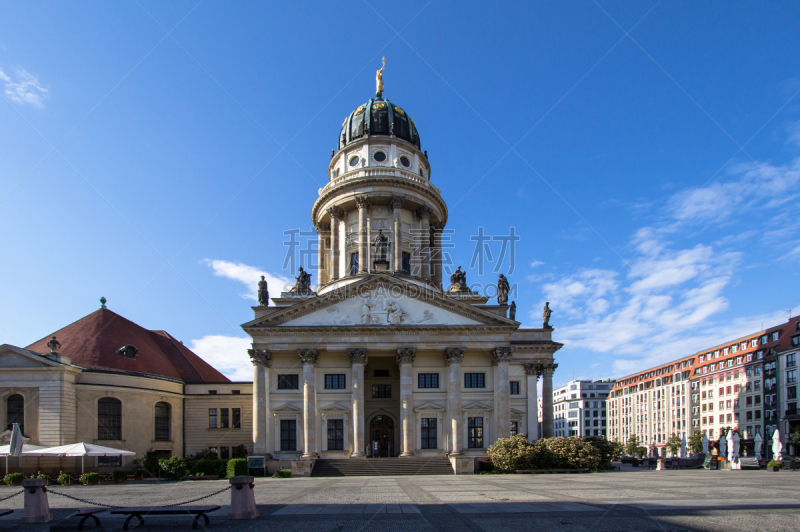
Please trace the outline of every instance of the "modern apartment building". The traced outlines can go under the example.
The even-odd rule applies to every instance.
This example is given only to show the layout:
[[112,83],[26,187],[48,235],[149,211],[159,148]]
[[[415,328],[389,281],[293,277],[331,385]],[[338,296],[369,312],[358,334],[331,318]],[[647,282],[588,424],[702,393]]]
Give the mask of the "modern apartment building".
[[784,421],[781,431],[784,436],[800,419],[797,410],[797,354],[800,350],[799,316],[777,326],[729,341],[686,357],[627,376],[617,380],[608,400],[609,438],[625,442],[634,434],[645,447],[662,447],[672,434],[689,437],[694,431],[700,431],[711,440],[718,440],[726,428],[740,431],[744,447],[752,446],[754,435],[761,434],[763,439],[771,438],[774,431]]
[[[607,436],[607,398],[615,381],[574,380],[553,392],[553,404],[554,436],[558,437],[575,436]],[[542,414],[542,398],[538,398],[539,419],[543,419]]]

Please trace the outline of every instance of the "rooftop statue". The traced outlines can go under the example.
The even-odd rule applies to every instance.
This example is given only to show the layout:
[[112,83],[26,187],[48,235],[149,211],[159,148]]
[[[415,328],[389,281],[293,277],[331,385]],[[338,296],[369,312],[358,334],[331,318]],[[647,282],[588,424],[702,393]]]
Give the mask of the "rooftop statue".
[[268,284],[265,279],[265,276],[262,275],[260,280],[258,284],[258,297],[259,305],[265,307],[269,305],[269,301]]
[[543,311],[543,328],[551,328],[549,322],[552,311],[549,307],[549,302],[546,302]]
[[301,266],[299,269],[299,274],[296,278],[297,281],[295,286],[290,290],[291,293],[302,294],[310,294],[311,275],[304,271]]
[[382,66],[376,73],[376,98],[382,99],[382,93],[384,89],[384,85],[382,76],[385,66],[385,57],[383,57]]
[[499,305],[508,305],[508,296],[510,288],[507,277],[500,273],[497,285],[497,289],[498,293],[497,298]]
[[451,292],[468,292],[469,290],[466,281],[466,273],[461,270],[461,266],[458,266],[456,271],[450,276],[451,285],[448,291]]
[[374,242],[375,252],[375,263],[388,263],[388,238],[382,234],[382,230],[379,229],[379,233],[376,237]]
[[515,319],[516,311],[516,304],[513,300],[509,308],[509,319],[516,321]]

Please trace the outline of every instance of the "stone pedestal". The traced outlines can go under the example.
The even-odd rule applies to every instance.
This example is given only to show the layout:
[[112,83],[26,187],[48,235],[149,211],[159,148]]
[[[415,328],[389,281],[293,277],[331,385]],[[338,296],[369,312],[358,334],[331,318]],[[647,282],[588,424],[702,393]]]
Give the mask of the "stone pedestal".
[[475,468],[475,459],[470,457],[463,457],[451,456],[450,459],[454,472],[457,475],[474,474]]
[[292,477],[310,477],[314,466],[315,460],[300,459],[302,460],[291,460],[291,473]]
[[24,514],[21,520],[22,524],[45,523],[53,520],[45,490],[46,480],[34,479],[23,479],[24,499]]
[[247,519],[254,519],[260,515],[256,507],[254,495],[254,477],[250,476],[238,476],[230,479],[231,489],[231,501],[230,510],[227,518],[232,520]]
[[664,459],[658,459],[657,461],[657,465],[656,470],[664,470],[665,468],[665,463]]

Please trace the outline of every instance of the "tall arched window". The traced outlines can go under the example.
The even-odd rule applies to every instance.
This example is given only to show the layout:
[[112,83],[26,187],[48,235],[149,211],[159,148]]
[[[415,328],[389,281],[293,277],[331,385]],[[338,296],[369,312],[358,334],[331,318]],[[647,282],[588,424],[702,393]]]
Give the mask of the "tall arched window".
[[171,407],[169,403],[163,402],[158,402],[155,406],[155,441],[170,441],[171,415]]
[[21,431],[24,435],[24,399],[20,394],[15,394],[8,397],[7,402],[7,430],[11,430],[13,426],[13,423],[18,423]]
[[121,429],[121,403],[118,399],[110,398],[103,398],[98,401],[98,440],[122,440]]

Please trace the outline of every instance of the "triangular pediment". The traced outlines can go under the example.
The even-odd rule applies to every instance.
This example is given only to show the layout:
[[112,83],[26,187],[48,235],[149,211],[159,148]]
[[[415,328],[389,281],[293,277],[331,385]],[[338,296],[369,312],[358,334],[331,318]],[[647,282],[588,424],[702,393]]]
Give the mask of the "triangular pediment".
[[42,368],[63,366],[63,365],[44,356],[22,348],[7,344],[0,345],[0,368]]
[[477,412],[488,412],[493,409],[489,406],[479,402],[475,402],[462,408],[462,412],[468,413]]
[[350,411],[349,409],[338,404],[334,403],[323,407],[319,408],[319,411],[325,414],[338,414],[349,413]]
[[432,403],[427,403],[413,409],[417,413],[440,413],[445,411],[445,408]]
[[372,275],[362,280],[273,312],[243,325],[244,329],[275,326],[288,327],[337,327],[341,326],[364,327],[465,326],[503,326],[518,327],[518,323],[474,306],[448,297],[441,291],[387,275]]
[[302,409],[289,404],[284,404],[271,410],[275,413],[292,414],[301,413]]

